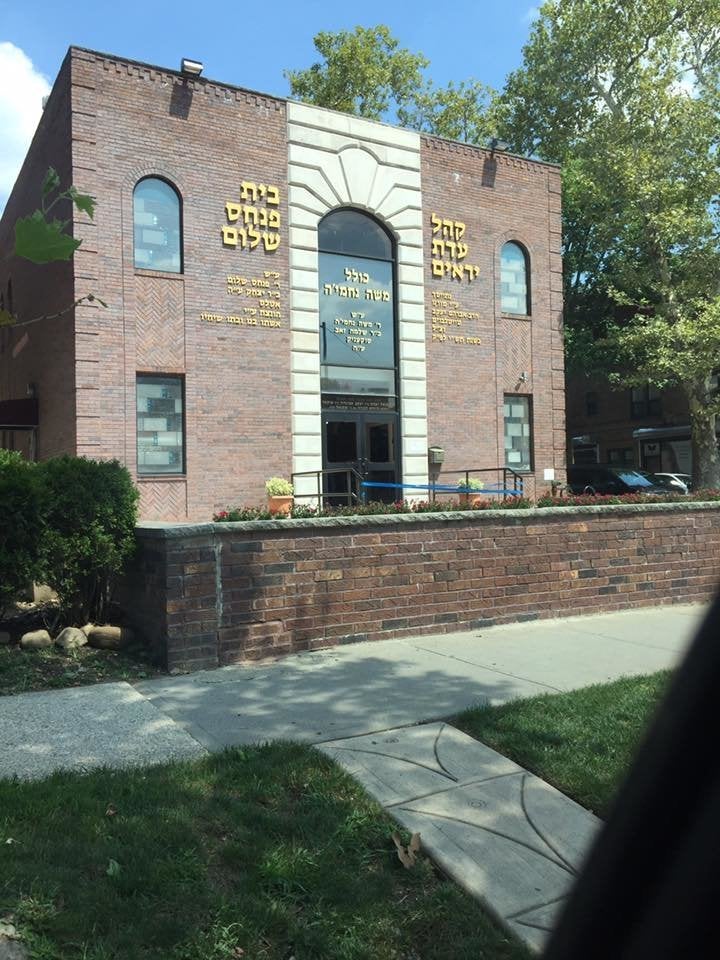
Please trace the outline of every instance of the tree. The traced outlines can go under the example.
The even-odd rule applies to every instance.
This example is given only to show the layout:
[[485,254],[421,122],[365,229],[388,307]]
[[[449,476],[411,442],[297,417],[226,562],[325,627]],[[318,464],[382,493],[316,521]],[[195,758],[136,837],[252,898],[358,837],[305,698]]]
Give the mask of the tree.
[[398,120],[401,125],[419,131],[473,144],[486,144],[495,133],[495,122],[493,107],[496,94],[493,89],[473,79],[455,84],[451,81],[446,88],[436,88],[430,83],[420,90],[403,106],[398,109]]
[[714,374],[720,366],[720,123],[720,0],[551,0],[544,4],[524,52],[523,66],[509,77],[501,100],[502,134],[519,151],[563,164],[564,201],[565,315],[570,361],[590,372],[604,371],[620,384],[678,385],[684,390],[690,409],[695,479],[702,486],[720,486],[720,460],[715,433],[720,404]]
[[[72,185],[64,191],[60,190],[60,177],[53,167],[49,167],[41,188],[40,207],[31,214],[18,220],[15,225],[15,245],[9,256],[17,256],[37,264],[43,264],[71,259],[82,242],[67,231],[71,221],[49,217],[56,204],[70,204],[93,219],[95,207],[94,197],[81,193]],[[91,293],[78,299],[51,317],[61,316],[86,301],[99,303],[106,307],[105,303]],[[17,319],[9,310],[2,307],[0,311],[0,326],[15,324]],[[50,315],[36,318],[24,322],[34,322],[38,319],[51,319]]]
[[323,59],[304,70],[286,71],[285,76],[289,80],[292,96],[309,103],[375,120],[383,119],[391,107],[396,109],[410,99],[415,91],[422,86],[422,71],[429,62],[421,55],[400,47],[387,26],[380,25],[372,28],[356,27],[354,31],[320,32],[314,37],[314,46]]

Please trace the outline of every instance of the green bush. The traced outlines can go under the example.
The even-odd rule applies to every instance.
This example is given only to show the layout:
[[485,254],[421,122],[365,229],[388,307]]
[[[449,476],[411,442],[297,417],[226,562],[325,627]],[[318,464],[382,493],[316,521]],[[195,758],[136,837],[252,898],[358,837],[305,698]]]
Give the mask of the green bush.
[[42,515],[42,493],[36,466],[26,461],[18,454],[10,451],[0,450],[0,612],[40,576],[40,556],[44,533],[44,523]]
[[44,580],[56,591],[73,622],[81,623],[87,619],[100,622],[105,618],[114,580],[134,548],[138,493],[126,468],[116,461],[100,461],[64,456],[41,462],[36,467],[42,482],[46,528],[43,551]]

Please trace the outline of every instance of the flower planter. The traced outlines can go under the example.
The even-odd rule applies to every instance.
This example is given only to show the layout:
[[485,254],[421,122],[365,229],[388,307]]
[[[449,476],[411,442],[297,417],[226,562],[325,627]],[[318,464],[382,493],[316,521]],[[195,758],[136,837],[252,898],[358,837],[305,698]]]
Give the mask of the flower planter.
[[292,509],[294,499],[292,495],[287,496],[268,496],[268,509],[272,516],[289,516]]
[[479,505],[484,499],[482,494],[478,492],[473,492],[469,493],[460,494],[459,499],[460,503],[467,506],[469,509]]

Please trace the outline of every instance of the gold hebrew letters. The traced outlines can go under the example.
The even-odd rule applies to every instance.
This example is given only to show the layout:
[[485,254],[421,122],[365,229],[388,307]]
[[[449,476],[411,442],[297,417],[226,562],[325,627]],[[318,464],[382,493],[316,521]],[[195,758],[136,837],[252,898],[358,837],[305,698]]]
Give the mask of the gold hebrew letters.
[[225,207],[227,223],[221,227],[222,242],[224,246],[252,250],[256,249],[262,241],[264,252],[271,253],[278,249],[280,242],[280,211],[269,207],[278,207],[280,202],[279,187],[243,180],[240,185],[240,202],[226,200]]
[[462,240],[466,231],[466,223],[432,213],[431,217],[432,234],[431,239],[431,270],[434,277],[462,280],[466,278],[469,283],[478,277],[480,270],[479,266],[459,263],[467,258],[468,250],[468,244]]

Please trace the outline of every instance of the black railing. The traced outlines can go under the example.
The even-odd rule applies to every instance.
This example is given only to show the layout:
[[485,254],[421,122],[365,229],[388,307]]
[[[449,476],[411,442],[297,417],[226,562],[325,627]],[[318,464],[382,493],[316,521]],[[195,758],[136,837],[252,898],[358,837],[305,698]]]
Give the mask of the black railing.
[[295,472],[291,476],[293,487],[297,491],[297,478],[314,477],[315,481],[316,491],[311,493],[294,493],[294,500],[312,499],[323,505],[337,506],[339,501],[351,506],[356,503],[363,502],[365,498],[362,486],[363,476],[357,471],[352,468],[332,468],[316,471]]
[[[511,468],[505,467],[496,468],[470,468],[462,470],[447,471],[443,470],[441,480],[438,476],[429,485],[432,502],[436,500],[437,493],[449,495],[470,493],[500,495],[504,499],[510,496],[522,496],[524,489],[523,476]],[[495,481],[488,484],[482,478],[483,488],[472,490],[471,481],[481,479],[478,474],[486,475],[495,474]],[[456,486],[447,482],[448,477],[459,477]]]
[[[456,496],[471,493],[481,495],[498,496],[504,498],[523,495],[523,477],[510,468],[474,468],[452,471],[443,471],[442,479],[437,477],[426,485],[395,483],[367,483],[364,475],[353,468],[341,467],[314,471],[295,472],[291,477],[294,488],[297,489],[297,478],[315,477],[315,491],[306,493],[295,493],[295,500],[314,500],[322,506],[338,506],[343,504],[350,506],[373,499],[372,488],[391,488],[398,491],[398,499],[404,499],[405,491],[427,491],[433,503],[439,495]],[[477,489],[472,488],[471,481],[480,479],[478,475],[494,475],[494,481],[482,480],[483,486]],[[458,477],[457,483],[448,483],[446,478]]]

